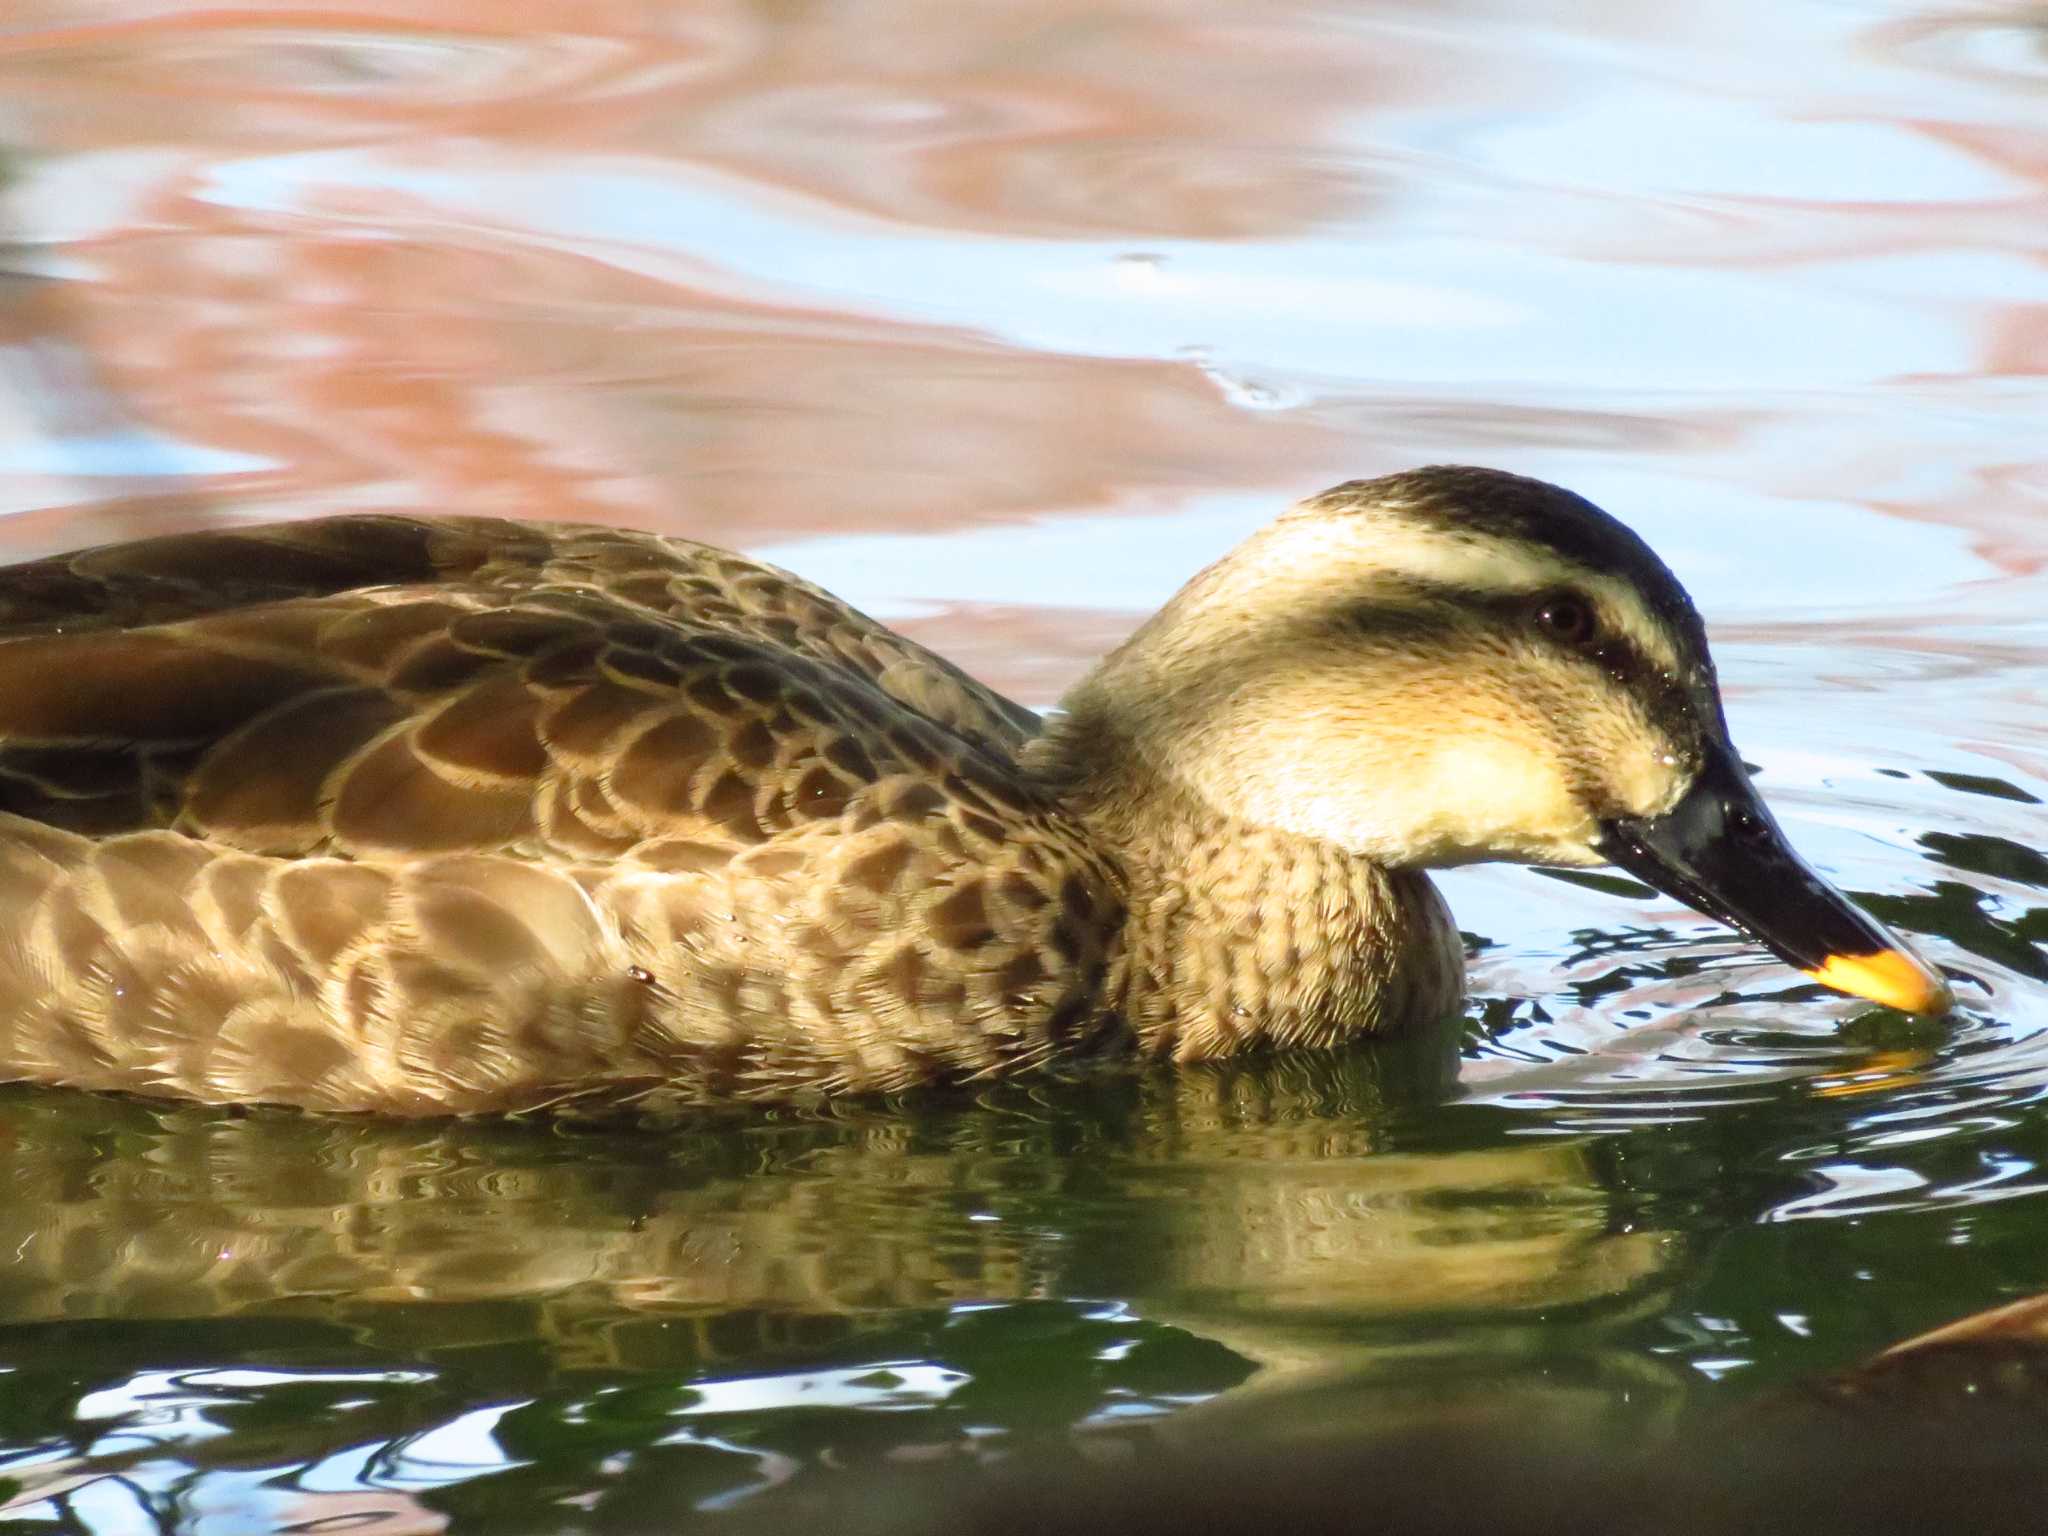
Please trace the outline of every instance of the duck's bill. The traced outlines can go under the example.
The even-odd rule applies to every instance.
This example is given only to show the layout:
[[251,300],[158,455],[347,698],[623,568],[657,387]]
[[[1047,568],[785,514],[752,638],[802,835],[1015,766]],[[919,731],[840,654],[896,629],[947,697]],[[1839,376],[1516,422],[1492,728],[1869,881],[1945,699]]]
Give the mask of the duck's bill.
[[1944,979],[1881,925],[1858,909],[1798,856],[1750,784],[1737,759],[1725,749],[1716,751],[1684,798],[1666,815],[1606,822],[1598,849],[1610,862],[1690,906],[1749,935],[1791,965],[1831,988],[1908,1012],[1937,1015],[1952,1008],[1953,997]]

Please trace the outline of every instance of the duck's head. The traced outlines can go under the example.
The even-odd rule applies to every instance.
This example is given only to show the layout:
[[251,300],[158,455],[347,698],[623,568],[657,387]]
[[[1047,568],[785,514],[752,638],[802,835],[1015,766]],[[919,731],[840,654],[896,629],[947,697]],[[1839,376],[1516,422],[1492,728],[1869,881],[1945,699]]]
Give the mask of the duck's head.
[[1729,737],[1703,627],[1683,588],[1641,538],[1581,497],[1539,481],[1478,468],[1437,467],[1339,486],[1297,507],[1195,578],[1075,693],[1070,728],[1102,735],[1219,814],[1323,841],[1399,869],[1495,860],[1586,866],[1612,863],[1755,939],[1825,984],[1910,1011],[1943,1012],[1952,1001],[1940,977],[1802,861],[1754,790]]

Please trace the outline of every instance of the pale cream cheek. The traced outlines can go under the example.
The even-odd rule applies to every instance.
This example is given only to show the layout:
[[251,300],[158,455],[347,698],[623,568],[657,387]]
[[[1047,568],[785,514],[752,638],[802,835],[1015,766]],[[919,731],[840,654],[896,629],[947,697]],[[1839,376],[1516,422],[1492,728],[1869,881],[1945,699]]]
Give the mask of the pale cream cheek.
[[1681,798],[1691,779],[1684,762],[1691,757],[1675,744],[1660,740],[1634,742],[1615,752],[1605,765],[1606,789],[1612,805],[1625,814],[1640,817],[1656,816],[1670,810]]
[[1529,745],[1481,734],[1447,741],[1362,734],[1348,741],[1327,739],[1291,753],[1239,755],[1201,765],[1199,788],[1208,800],[1260,825],[1322,840],[1390,866],[1436,867],[1492,860],[1585,864],[1602,862],[1589,848],[1598,826],[1576,802],[1553,759]]
[[1365,807],[1368,817],[1378,822],[1375,855],[1386,862],[1437,866],[1494,860],[1558,862],[1591,857],[1589,845],[1598,829],[1571,792],[1554,759],[1529,744],[1484,735],[1434,743],[1412,772],[1401,774],[1379,805]]

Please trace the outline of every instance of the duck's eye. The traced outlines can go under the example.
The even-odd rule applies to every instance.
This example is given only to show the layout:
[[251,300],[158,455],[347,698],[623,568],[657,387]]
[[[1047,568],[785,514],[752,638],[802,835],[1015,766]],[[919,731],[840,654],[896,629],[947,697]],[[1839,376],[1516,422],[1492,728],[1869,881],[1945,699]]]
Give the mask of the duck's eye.
[[1590,605],[1581,599],[1570,595],[1553,595],[1541,599],[1534,609],[1533,618],[1537,627],[1555,639],[1576,646],[1584,645],[1596,638],[1597,624]]

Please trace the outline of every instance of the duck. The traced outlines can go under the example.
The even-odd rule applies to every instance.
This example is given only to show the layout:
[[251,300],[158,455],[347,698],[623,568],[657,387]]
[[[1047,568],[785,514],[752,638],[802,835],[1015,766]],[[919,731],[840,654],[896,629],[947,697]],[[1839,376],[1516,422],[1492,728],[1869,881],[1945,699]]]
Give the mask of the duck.
[[1484,861],[1616,867],[1744,934],[1823,985],[1910,1013],[1950,1009],[1945,978],[1798,857],[1732,746],[1702,622],[1678,580],[1624,523],[1566,489],[1491,468],[1434,466],[1339,485],[1292,508],[1195,576],[1042,718],[796,575],[711,544],[591,525],[365,513],[147,537],[0,569],[0,1079],[195,1101],[406,1117],[515,1114],[590,1103],[803,1101],[967,1082],[1105,1054],[1187,1063],[1407,1034],[1458,1018],[1466,990],[1462,938],[1427,871]]

